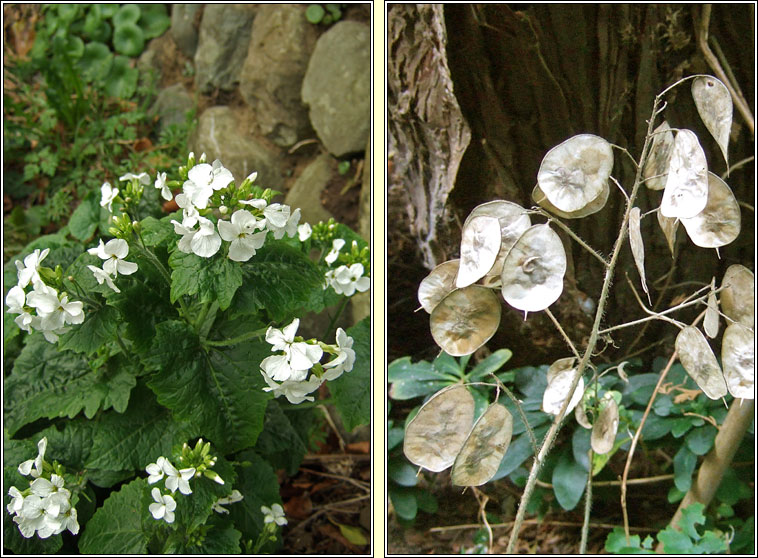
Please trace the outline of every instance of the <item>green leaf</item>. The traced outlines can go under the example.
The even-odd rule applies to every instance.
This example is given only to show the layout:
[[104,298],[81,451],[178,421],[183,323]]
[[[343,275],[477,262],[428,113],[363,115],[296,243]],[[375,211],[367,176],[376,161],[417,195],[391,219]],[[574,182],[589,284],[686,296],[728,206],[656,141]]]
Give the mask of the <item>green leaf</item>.
[[175,302],[180,296],[198,294],[201,302],[212,302],[217,299],[221,310],[225,310],[230,306],[232,298],[237,290],[243,283],[243,276],[240,264],[222,256],[207,258],[202,258],[194,254],[187,254],[177,250],[169,257],[169,264],[172,269],[171,303]]
[[240,540],[242,535],[239,531],[235,529],[231,521],[217,517],[212,517],[208,525],[210,527],[201,545],[192,547],[188,546],[185,550],[188,554],[220,555],[241,554]]
[[387,466],[387,476],[396,483],[402,486],[411,487],[416,486],[418,482],[417,471],[412,465],[403,459],[404,460],[390,460]]
[[368,545],[369,541],[364,534],[362,529],[360,527],[356,527],[337,523],[336,524],[339,528],[342,535],[351,543],[355,545],[362,546]]
[[356,357],[352,371],[343,373],[339,378],[328,383],[329,390],[334,398],[334,403],[342,418],[345,428],[349,431],[362,424],[370,424],[371,402],[371,335],[370,316],[345,332],[353,339],[353,348]]
[[418,506],[414,489],[390,486],[389,489],[389,496],[396,513],[401,518],[408,520],[414,520],[418,511]]
[[324,8],[318,4],[310,4],[307,8],[305,14],[307,21],[313,24],[319,24],[324,17],[325,13]]
[[97,510],[79,538],[79,550],[84,554],[143,554],[147,552],[147,541],[142,528],[142,516],[144,512],[142,508],[143,494],[147,486],[146,479],[138,478],[121,488],[118,492],[114,492],[106,499],[101,507]]
[[387,434],[387,451],[391,451],[393,449],[403,442],[404,436],[404,429],[396,427],[394,428],[389,428]]
[[689,490],[692,480],[692,475],[697,463],[697,456],[688,449],[686,445],[682,445],[673,460],[675,480],[675,485],[678,490],[685,492]]
[[469,382],[487,381],[489,374],[493,373],[500,369],[512,356],[512,352],[507,349],[499,349],[491,354],[475,366],[469,374],[468,377]]
[[140,7],[135,4],[123,4],[113,16],[113,22],[115,26],[118,26],[131,23],[132,24],[136,24],[141,16],[141,12]]
[[143,31],[146,39],[153,39],[163,34],[171,26],[171,18],[167,15],[165,5],[161,4],[146,4],[142,6],[142,13],[139,22],[139,24]]
[[658,533],[657,540],[663,544],[664,552],[668,554],[694,554],[694,545],[690,537],[685,534],[670,527]]
[[613,531],[608,534],[605,545],[605,550],[613,554],[653,554],[654,551],[641,548],[640,535],[630,535],[630,540],[628,546],[624,530],[620,527],[614,527]]
[[416,493],[416,500],[418,508],[419,509],[427,513],[433,514],[437,512],[438,507],[438,503],[436,499],[432,493],[427,490],[422,489],[418,489]]
[[710,425],[706,425],[692,430],[685,436],[685,442],[690,451],[696,455],[705,455],[713,446],[716,435],[718,431],[716,428]]
[[135,93],[139,74],[138,69],[130,67],[130,59],[125,56],[118,55],[114,59],[108,75],[105,80],[105,91],[108,96],[125,99],[129,99]]
[[414,363],[411,362],[411,357],[407,356],[395,360],[389,364],[387,374],[389,382],[398,382],[406,380],[437,380],[445,378],[433,369],[432,364],[426,361],[421,361]]
[[144,242],[147,247],[154,247],[160,245],[167,245],[169,240],[179,238],[174,231],[174,227],[170,222],[172,218],[170,215],[159,220],[153,217],[147,217],[140,222],[140,234]]
[[133,373],[124,368],[91,371],[86,358],[69,352],[59,352],[54,345],[47,342],[42,335],[36,334],[29,338],[26,345],[14,364],[13,373],[5,380],[5,427],[11,435],[24,425],[43,417],[50,418],[65,416],[72,418],[83,409],[86,418],[92,418],[99,408],[107,409],[112,406],[123,411],[135,381]]
[[587,482],[587,472],[582,466],[573,460],[571,452],[565,450],[561,454],[553,471],[552,480],[553,488],[556,498],[563,509],[568,511],[574,509],[580,500]]
[[114,337],[119,317],[118,311],[112,307],[104,306],[95,311],[86,314],[84,322],[74,327],[60,338],[59,348],[89,355],[97,351],[101,346]]
[[88,240],[94,233],[100,221],[100,209],[99,200],[95,198],[99,193],[93,192],[85,197],[74,211],[69,221],[69,229],[72,235],[77,239],[84,242]]
[[[266,409],[263,429],[257,440],[255,448],[258,453],[265,458],[277,469],[285,469],[289,475],[295,475],[307,450],[306,446],[291,423],[288,417],[289,413],[284,413],[277,400],[270,400]],[[293,412],[304,412],[299,409]],[[311,412],[312,408],[306,411]]]

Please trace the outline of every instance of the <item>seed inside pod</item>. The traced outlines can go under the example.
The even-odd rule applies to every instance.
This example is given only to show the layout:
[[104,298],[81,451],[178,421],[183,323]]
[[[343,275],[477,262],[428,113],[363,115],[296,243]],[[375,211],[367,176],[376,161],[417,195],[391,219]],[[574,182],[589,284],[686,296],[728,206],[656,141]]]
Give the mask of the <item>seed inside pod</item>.
[[498,403],[494,403],[489,406],[476,423],[464,443],[454,463],[451,476],[452,484],[460,486],[479,486],[489,481],[495,474],[511,441],[513,426],[512,416],[506,408]]
[[484,215],[497,218],[500,226],[501,238],[500,248],[495,263],[486,276],[500,276],[504,260],[508,252],[523,232],[531,226],[531,221],[526,210],[518,204],[502,200],[496,200],[481,204],[473,209],[464,223],[464,230],[471,219],[478,216]]
[[755,351],[755,338],[753,333],[746,327],[737,322],[728,326],[724,332],[722,342],[722,362],[724,369],[724,374],[728,390],[735,398],[754,399]]
[[430,326],[432,335],[436,343],[451,356],[461,356],[473,353],[493,336],[499,325],[501,313],[501,304],[495,294],[489,288],[473,285],[452,292],[443,299],[433,310],[430,317]]
[[709,399],[719,399],[727,394],[727,388],[725,380],[715,356],[703,334],[697,328],[690,326],[681,330],[677,336],[675,346],[682,364],[685,370]]

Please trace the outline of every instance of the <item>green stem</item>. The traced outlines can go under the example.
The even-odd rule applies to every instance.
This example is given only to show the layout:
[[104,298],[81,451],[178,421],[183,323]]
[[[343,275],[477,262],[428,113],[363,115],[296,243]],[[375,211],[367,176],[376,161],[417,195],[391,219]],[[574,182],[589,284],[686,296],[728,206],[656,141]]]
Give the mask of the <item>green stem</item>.
[[202,307],[198,316],[194,324],[194,330],[199,331],[209,311],[211,306],[211,302],[205,302]]
[[221,347],[234,345],[250,339],[264,335],[268,328],[268,327],[252,331],[230,339],[216,341],[206,340],[202,343],[208,346]]
[[[153,252],[147,248],[139,232],[137,232],[137,238],[138,238],[141,252],[148,257],[162,276],[170,289],[172,284],[170,275],[167,270]],[[178,300],[181,310],[181,314],[188,322],[190,314],[182,296],[179,296]]]
[[585,503],[584,518],[582,527],[579,554],[586,554],[587,550],[587,544],[591,509],[592,499],[592,468],[593,452],[591,448],[589,451],[589,468],[587,482],[587,486],[585,494]]
[[333,330],[334,332],[334,327],[339,317],[343,311],[350,297],[344,296],[340,302],[340,303],[335,314],[332,318],[330,322],[327,330],[324,335],[325,339]]

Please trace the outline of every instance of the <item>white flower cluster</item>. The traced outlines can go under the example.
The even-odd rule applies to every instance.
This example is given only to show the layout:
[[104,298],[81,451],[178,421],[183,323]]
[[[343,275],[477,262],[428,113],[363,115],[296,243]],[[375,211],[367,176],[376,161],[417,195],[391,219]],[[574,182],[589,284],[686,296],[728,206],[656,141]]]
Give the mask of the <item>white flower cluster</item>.
[[76,510],[70,503],[71,492],[64,487],[64,478],[47,470],[43,467],[47,441],[44,437],[38,443],[38,456],[20,464],[18,468],[21,475],[34,477],[28,489],[21,491],[13,485],[8,492],[12,499],[7,508],[7,512],[14,515],[13,521],[17,524],[23,537],[30,538],[36,534],[43,539],[60,533],[67,529],[75,536],[79,530]]
[[138,267],[136,263],[124,261],[124,258],[128,255],[129,249],[127,242],[122,239],[113,239],[104,244],[101,238],[97,247],[88,249],[88,253],[95,255],[104,260],[102,269],[92,265],[87,266],[93,273],[99,285],[104,283],[118,294],[120,291],[114,284],[113,279],[119,275],[130,275],[137,271]]
[[[284,395],[290,403],[297,404],[305,400],[313,401],[314,397],[308,395],[316,390],[324,381],[337,379],[343,372],[352,370],[355,360],[355,353],[352,348],[353,340],[341,328],[337,328],[336,345],[329,345],[313,340],[307,341],[295,341],[295,336],[300,320],[296,318],[281,330],[269,326],[266,335],[266,341],[271,344],[273,353],[281,350],[281,354],[266,357],[261,363],[261,372],[268,386],[264,391],[273,391],[276,397]],[[321,366],[319,362],[325,350],[336,357]],[[322,370],[323,374],[308,373],[317,363]]]
[[[332,287],[337,293],[350,297],[356,292],[364,292],[370,288],[370,278],[364,275],[364,266],[360,263],[354,263],[349,266],[342,265],[334,269],[328,270],[325,275],[325,283],[324,288]],[[345,244],[345,239],[333,239],[332,248],[325,258],[326,263],[331,265],[336,261],[340,251]],[[357,244],[354,240],[352,244]]]
[[[233,175],[217,159],[213,164],[199,163],[188,171],[188,180],[183,183],[183,192],[176,196],[176,203],[182,210],[182,222],[172,221],[176,233],[182,236],[177,248],[184,253],[193,253],[204,258],[213,257],[221,247],[223,240],[229,242],[229,258],[234,261],[247,262],[263,245],[269,232],[276,239],[281,239],[285,234],[291,238],[297,234],[304,241],[310,234],[310,226],[298,224],[301,214],[299,207],[293,211],[289,206],[277,203],[269,204],[263,199],[240,200],[240,203],[251,208],[234,211],[229,220],[220,219],[216,225],[209,219],[200,215],[199,211],[208,208],[209,201],[214,192],[225,188],[234,180]],[[165,180],[159,177],[155,185],[166,197]],[[228,208],[221,206],[218,211],[223,215],[228,212]],[[246,180],[255,181],[257,173],[253,173]]]
[[[69,330],[66,324],[81,324],[84,320],[83,303],[79,301],[69,301],[68,296],[65,292],[61,294],[55,289],[45,284],[39,274],[40,264],[50,252],[47,248],[41,251],[37,249],[31,254],[27,255],[22,262],[17,260],[15,263],[18,270],[18,284],[9,290],[5,300],[9,313],[20,314],[15,319],[15,323],[23,330],[30,333],[34,330],[41,331],[49,342],[54,343],[58,341],[58,336]],[[33,284],[33,290],[27,293],[25,289]]]

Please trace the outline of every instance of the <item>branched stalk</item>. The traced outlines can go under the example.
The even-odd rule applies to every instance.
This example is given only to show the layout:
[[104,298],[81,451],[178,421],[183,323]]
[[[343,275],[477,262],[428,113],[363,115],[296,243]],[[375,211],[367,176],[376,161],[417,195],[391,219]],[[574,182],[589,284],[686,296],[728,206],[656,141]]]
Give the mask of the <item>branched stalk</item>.
[[545,436],[542,446],[532,465],[519,506],[507,548],[505,553],[514,553],[518,539],[519,531],[524,520],[527,506],[535,487],[538,474],[558,434],[572,395],[575,390],[582,375],[588,364],[599,338],[600,325],[608,299],[615,268],[626,236],[630,214],[640,186],[643,164],[647,156],[651,141],[651,136],[663,93],[655,97],[651,118],[648,121],[648,128],[636,172],[633,187],[629,197],[618,235],[613,250],[610,262],[607,263],[606,271],[593,325],[587,346],[577,369],[577,373],[568,392],[569,396],[565,400],[559,412]]
[[216,341],[206,340],[202,343],[205,345],[217,347],[231,346],[256,337],[259,337],[265,334],[268,328],[268,327],[252,331],[246,332],[246,333],[234,338]]
[[566,342],[576,358],[580,360],[581,356],[575,346],[551,311],[546,307],[545,311],[548,316],[553,322],[556,327]]
[[579,554],[586,554],[588,536],[589,530],[592,499],[592,469],[593,451],[591,448],[588,453],[589,455],[589,468],[585,496],[585,506],[583,523],[582,527]]
[[549,222],[555,223],[557,225],[581,246],[602,263],[606,269],[608,266],[608,262],[598,253],[577,235],[566,225],[564,223],[540,208],[536,211],[549,219]]

